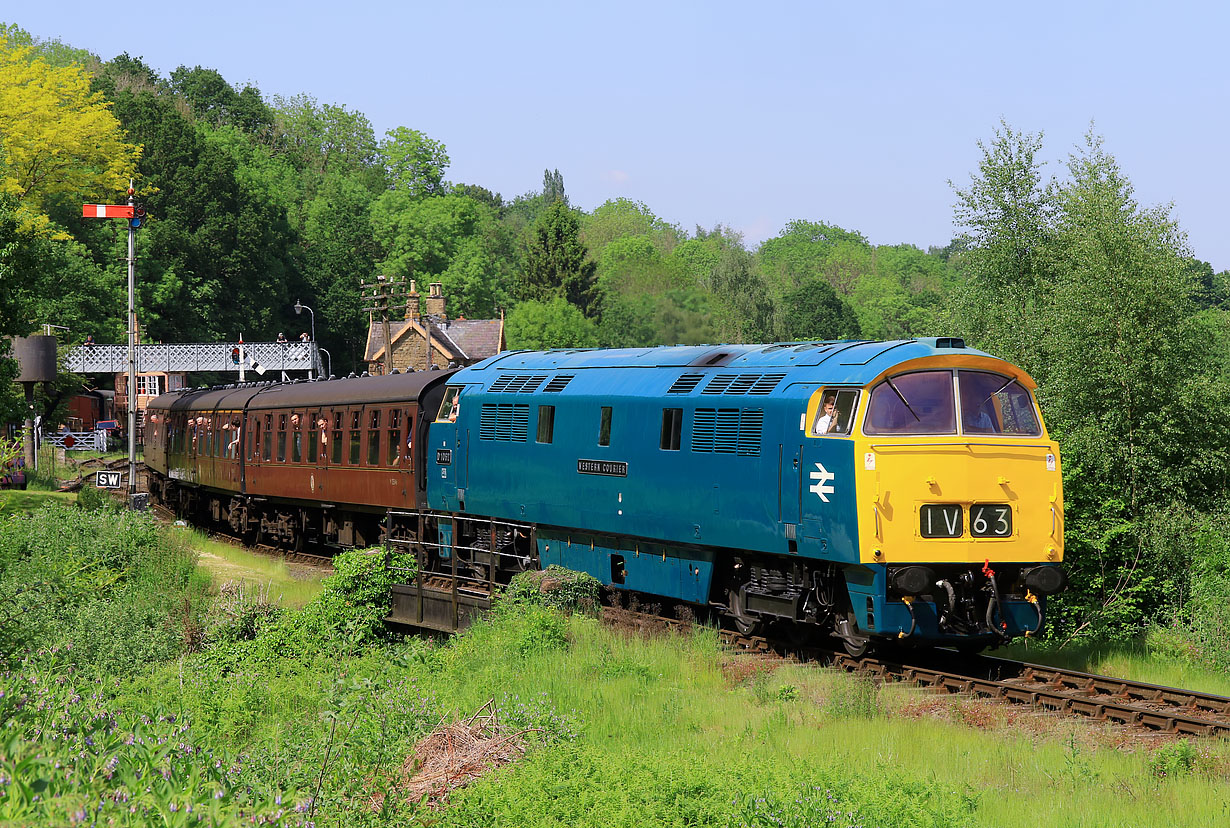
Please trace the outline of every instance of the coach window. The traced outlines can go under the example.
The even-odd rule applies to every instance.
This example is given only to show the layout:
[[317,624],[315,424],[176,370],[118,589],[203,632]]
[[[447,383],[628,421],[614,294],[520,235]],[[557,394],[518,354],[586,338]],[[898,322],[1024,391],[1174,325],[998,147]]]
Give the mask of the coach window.
[[273,414],[266,414],[264,417],[264,430],[262,448],[262,459],[267,462],[272,459],[272,451],[274,431]]
[[286,462],[287,427],[288,417],[285,413],[278,415],[277,454],[277,462],[282,463]]
[[956,423],[952,371],[918,371],[887,378],[872,390],[864,423],[864,431],[869,434],[956,434]]
[[555,406],[545,405],[540,405],[538,409],[537,442],[547,444],[551,443],[553,439],[553,429]]
[[600,424],[598,443],[601,446],[609,446],[611,437],[612,407],[606,406],[601,407]]
[[415,424],[415,413],[413,409],[407,409],[404,416],[405,434],[405,448],[406,462],[410,471],[414,471],[414,457],[413,444]]
[[367,465],[372,466],[380,466],[380,460],[381,414],[380,410],[374,410],[370,412],[370,418],[368,434],[368,446]]
[[387,465],[393,467],[398,465],[401,436],[400,425],[400,411],[396,409],[391,409],[388,413]]
[[302,460],[302,443],[303,439],[302,428],[302,418],[301,414],[296,412],[292,414],[290,419],[291,435],[291,459],[293,463],[300,463]]
[[317,427],[317,418],[313,415],[309,414],[305,416],[307,428],[306,442],[307,448],[307,462],[314,465],[317,461],[318,444]]
[[350,416],[349,451],[349,465],[357,466],[360,462],[361,446],[361,411],[353,411]]
[[227,456],[231,459],[237,460],[240,456],[241,448],[241,417],[237,414],[233,414],[230,419],[231,427],[231,431],[227,449]]
[[333,417],[333,426],[331,438],[333,442],[331,457],[331,462],[336,465],[340,465],[342,461],[342,420],[343,416],[341,412],[334,412]]
[[683,409],[679,408],[667,408],[663,410],[660,444],[661,450],[676,451],[680,450]]

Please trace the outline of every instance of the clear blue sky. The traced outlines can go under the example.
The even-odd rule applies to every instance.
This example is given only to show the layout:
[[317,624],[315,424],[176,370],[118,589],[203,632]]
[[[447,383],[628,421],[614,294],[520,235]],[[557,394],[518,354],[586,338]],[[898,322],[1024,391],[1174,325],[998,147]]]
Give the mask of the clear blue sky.
[[1222,270],[1230,267],[1230,234],[1226,233],[1230,75],[1225,53],[1230,7],[1216,3],[1056,2],[683,2],[415,3],[374,0],[347,8],[344,2],[87,2],[45,0],[0,10],[0,19],[109,58],[127,50],[165,75],[180,65],[213,67],[234,84],[255,83],[266,96],[304,94],[366,113],[378,133],[403,124],[444,142],[452,159],[449,180],[483,185],[508,197],[540,188],[543,168],[559,168],[572,202],[587,210],[618,196],[643,201],[658,215],[687,229],[723,223],[742,231],[752,245],[773,236],[791,219],[822,220],[863,232],[873,243],[945,244],[953,237],[951,180],[963,185],[979,159],[977,140],[989,138],[1001,118],[1017,129],[1045,133],[1045,156],[1056,175],[1092,121],[1147,206],[1171,202],[1196,256]]

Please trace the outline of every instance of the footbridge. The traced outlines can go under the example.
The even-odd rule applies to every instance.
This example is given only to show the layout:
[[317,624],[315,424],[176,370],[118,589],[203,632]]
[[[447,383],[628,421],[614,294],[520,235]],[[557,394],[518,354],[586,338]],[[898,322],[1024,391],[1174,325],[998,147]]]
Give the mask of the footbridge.
[[[137,373],[169,372],[239,372],[240,366],[233,358],[238,349],[242,348],[245,372],[260,369],[272,371],[309,371],[318,376],[323,372],[320,351],[315,342],[227,342],[205,343],[149,344],[137,345]],[[76,373],[125,373],[128,369],[128,345],[85,344],[71,349],[67,354],[66,369]]]

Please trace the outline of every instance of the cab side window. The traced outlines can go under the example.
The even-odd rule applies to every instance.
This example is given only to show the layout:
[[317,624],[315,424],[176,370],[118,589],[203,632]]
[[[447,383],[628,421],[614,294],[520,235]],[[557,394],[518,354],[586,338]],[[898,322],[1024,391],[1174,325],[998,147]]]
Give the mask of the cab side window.
[[809,436],[844,436],[850,434],[858,401],[859,393],[857,389],[825,388],[818,395],[819,401],[811,420],[808,430]]

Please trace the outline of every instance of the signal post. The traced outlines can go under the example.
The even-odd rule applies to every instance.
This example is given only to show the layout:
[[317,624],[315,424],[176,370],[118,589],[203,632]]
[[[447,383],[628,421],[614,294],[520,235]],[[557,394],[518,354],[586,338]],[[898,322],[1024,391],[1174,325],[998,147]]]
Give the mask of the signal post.
[[136,324],[135,301],[135,246],[136,232],[146,221],[145,206],[135,203],[135,191],[131,180],[127,192],[127,205],[83,204],[83,218],[122,218],[128,220],[128,363],[127,380],[129,465],[127,489],[131,508],[136,494],[136,373]]

